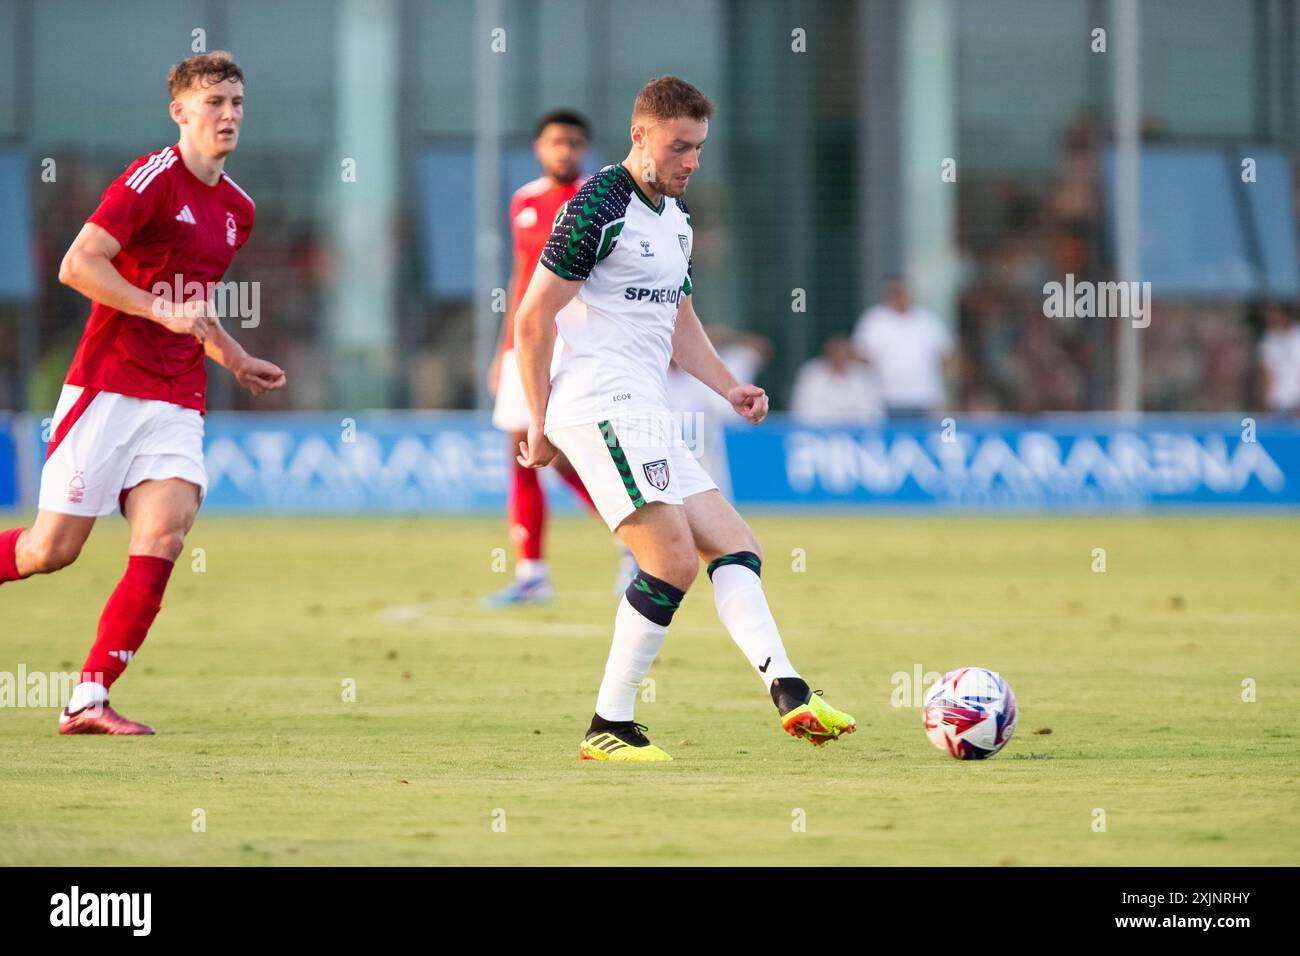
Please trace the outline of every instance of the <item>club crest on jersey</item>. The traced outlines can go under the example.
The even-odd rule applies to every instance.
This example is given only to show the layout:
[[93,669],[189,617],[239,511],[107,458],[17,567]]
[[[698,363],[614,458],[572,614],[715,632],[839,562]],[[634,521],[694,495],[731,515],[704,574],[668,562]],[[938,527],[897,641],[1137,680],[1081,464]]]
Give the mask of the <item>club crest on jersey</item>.
[[656,488],[661,491],[665,490],[669,483],[669,465],[666,459],[644,463],[643,467],[647,480]]
[[67,498],[70,503],[77,504],[81,504],[84,500],[86,487],[86,483],[84,477],[84,472],[80,471],[75,471],[68,485],[68,493]]
[[684,256],[686,256],[689,260],[688,236],[684,234],[678,234],[679,243],[681,247]]
[[642,248],[641,257],[654,257],[654,253],[650,249],[650,244],[648,240],[641,240],[639,244]]
[[228,211],[226,221],[226,239],[229,246],[234,247],[237,243],[237,228],[234,214]]

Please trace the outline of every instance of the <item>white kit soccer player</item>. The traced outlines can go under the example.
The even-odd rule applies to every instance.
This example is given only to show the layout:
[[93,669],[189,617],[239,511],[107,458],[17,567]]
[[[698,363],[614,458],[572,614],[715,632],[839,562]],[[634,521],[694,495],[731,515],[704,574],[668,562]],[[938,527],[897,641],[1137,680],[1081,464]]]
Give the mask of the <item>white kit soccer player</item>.
[[[634,553],[639,567],[616,612],[613,642],[591,724],[579,747],[580,757],[598,760],[669,760],[633,719],[636,694],[664,642],[675,611],[697,575],[700,558],[707,560],[718,616],[770,692],[786,731],[819,745],[855,729],[854,719],[813,694],[790,662],[761,586],[758,541],[683,443],[679,419],[668,409],[667,372],[670,359],[723,396],[742,417],[757,425],[767,415],[767,396],[760,387],[736,382],[709,341],[692,306],[693,221],[682,196],[698,164],[714,105],[696,88],[676,77],[661,77],[643,87],[633,108],[630,152],[624,162],[601,169],[565,205],[542,255],[541,265],[516,313],[515,348],[532,419],[518,459],[527,467],[542,467],[561,450],[578,472],[605,522]],[[561,351],[553,377],[551,363],[557,314]],[[586,312],[561,313],[576,295]]]

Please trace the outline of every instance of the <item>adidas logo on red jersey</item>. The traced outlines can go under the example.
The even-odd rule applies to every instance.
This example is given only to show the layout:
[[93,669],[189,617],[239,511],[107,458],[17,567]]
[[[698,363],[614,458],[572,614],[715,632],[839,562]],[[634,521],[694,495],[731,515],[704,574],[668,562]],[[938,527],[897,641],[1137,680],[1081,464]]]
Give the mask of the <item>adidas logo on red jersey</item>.
[[196,224],[196,221],[187,203],[175,217],[176,220],[189,224]]

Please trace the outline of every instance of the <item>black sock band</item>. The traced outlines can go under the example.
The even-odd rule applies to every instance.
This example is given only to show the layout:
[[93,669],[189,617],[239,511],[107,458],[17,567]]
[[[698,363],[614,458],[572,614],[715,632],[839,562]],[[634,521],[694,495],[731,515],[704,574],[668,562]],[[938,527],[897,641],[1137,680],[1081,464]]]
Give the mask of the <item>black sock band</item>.
[[634,578],[625,593],[628,602],[644,617],[654,623],[665,627],[669,625],[685,594],[682,590],[641,570]]
[[724,555],[709,563],[707,573],[711,581],[716,568],[728,565],[741,565],[753,571],[755,575],[761,577],[761,560],[757,554],[749,551],[741,551]]

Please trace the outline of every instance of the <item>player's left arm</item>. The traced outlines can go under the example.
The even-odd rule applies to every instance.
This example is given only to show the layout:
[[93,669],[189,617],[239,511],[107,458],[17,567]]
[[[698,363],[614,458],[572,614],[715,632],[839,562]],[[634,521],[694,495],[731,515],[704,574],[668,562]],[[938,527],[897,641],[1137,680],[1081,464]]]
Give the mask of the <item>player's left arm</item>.
[[723,362],[708,337],[694,308],[691,294],[683,294],[680,299],[673,337],[673,358],[679,367],[695,377],[727,400],[739,415],[754,424],[759,424],[767,416],[769,400],[764,390],[754,384],[739,383]]
[[271,362],[252,356],[231,336],[223,328],[218,317],[214,314],[209,317],[208,332],[204,342],[206,354],[233,374],[239,384],[255,396],[281,388],[286,382],[285,372]]

